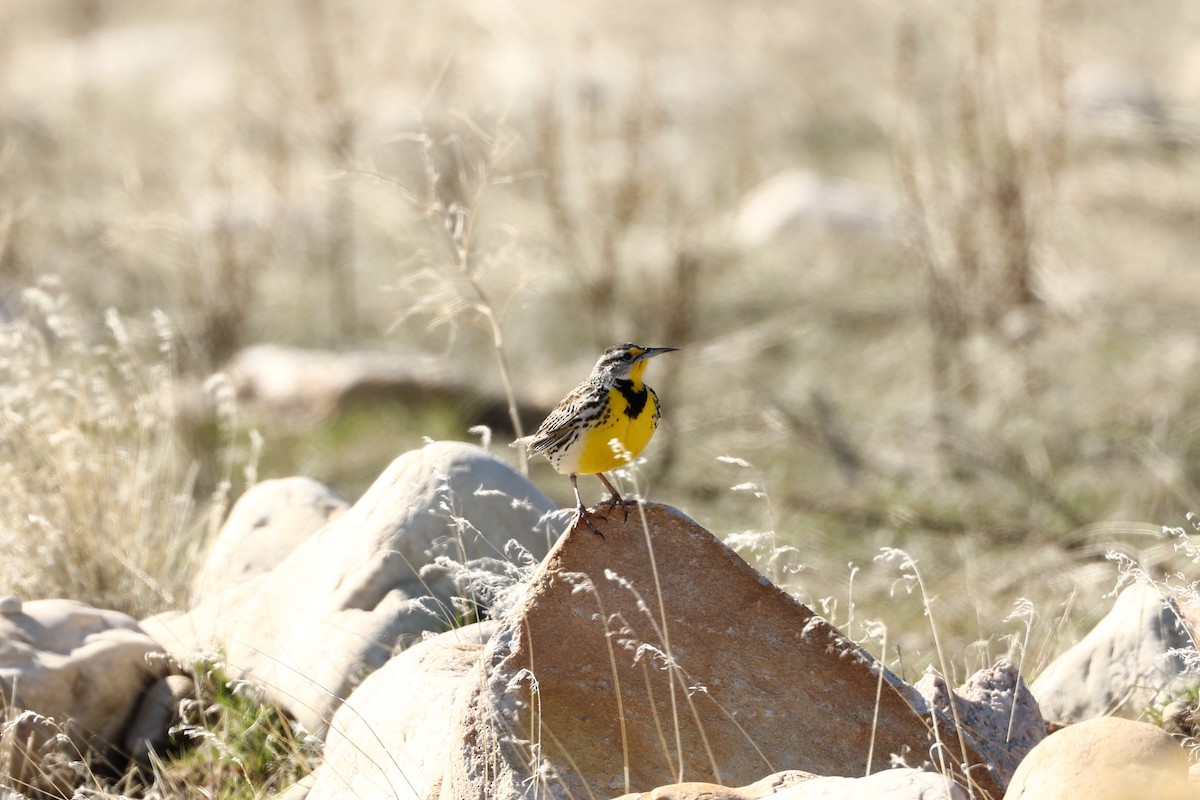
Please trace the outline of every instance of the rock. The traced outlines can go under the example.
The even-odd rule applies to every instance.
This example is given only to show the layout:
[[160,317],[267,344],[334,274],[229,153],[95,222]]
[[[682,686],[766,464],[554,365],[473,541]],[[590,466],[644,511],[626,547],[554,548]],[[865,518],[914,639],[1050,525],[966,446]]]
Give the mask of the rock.
[[145,767],[150,766],[150,752],[164,754],[169,738],[169,730],[173,721],[179,717],[179,707],[182,702],[196,697],[195,681],[188,675],[168,675],[152,684],[142,697],[134,716],[125,733],[124,750],[133,761]]
[[[650,504],[640,513],[609,512],[600,537],[578,524],[559,542],[536,571],[523,603],[505,616],[486,650],[487,682],[474,686],[453,760],[442,783],[441,800],[498,797],[604,797],[689,779],[732,786],[748,784],[766,772],[795,769],[823,775],[859,776],[887,767],[893,753],[916,765],[928,760],[931,728],[914,708],[926,705],[919,695],[825,621],[766,580],[717,539],[674,509]],[[1000,789],[975,752],[960,753],[949,719],[937,719],[949,763],[969,762],[979,788],[999,796]],[[537,741],[536,759],[528,742]]]
[[660,787],[648,792],[623,795],[614,800],[860,800],[865,797],[874,800],[966,800],[967,794],[959,787],[939,774],[908,768],[897,768],[882,771],[863,778],[824,777],[801,771],[788,771],[775,774],[745,787],[731,788],[708,783],[689,782]]
[[224,642],[242,627],[249,624],[251,608],[259,606],[267,601],[261,596],[270,574],[264,573],[228,587],[219,597],[198,604],[187,611],[166,611],[141,620],[139,626],[177,661],[186,666],[192,665],[200,658],[220,662],[236,672],[237,666],[229,663]]
[[209,547],[202,567],[193,585],[193,602],[201,602],[220,595],[230,587],[275,568],[302,542],[348,508],[348,504],[327,487],[309,478],[294,477],[262,482],[248,490],[233,507],[219,534]]
[[745,787],[740,790],[752,798],[767,797],[790,787],[795,786],[818,777],[810,773],[799,770],[786,770],[768,776]]
[[1188,787],[1188,767],[1186,754],[1170,735],[1147,723],[1109,717],[1102,717],[1069,726],[1053,733],[1032,750],[1015,772],[1004,800],[1052,800],[1082,798],[1090,800],[1141,800],[1149,796],[1159,800],[1180,800],[1196,796]]
[[[477,379],[451,371],[447,359],[419,352],[335,352],[262,344],[246,348],[233,357],[225,369],[239,400],[263,412],[307,420],[323,418],[350,405],[364,405],[392,398],[402,398],[409,402],[442,402],[471,409],[473,417],[491,427],[508,431],[511,427],[506,399],[498,395],[488,396],[479,393]],[[541,418],[547,409],[525,405],[519,409],[526,418]]]
[[1130,65],[1113,62],[1098,61],[1081,65],[1064,82],[1067,130],[1079,143],[1104,144],[1120,147],[1152,145],[1173,148],[1191,141],[1190,126],[1179,119],[1155,83]]
[[[1036,700],[1024,683],[1015,667],[1002,658],[993,668],[977,671],[954,694],[958,725],[964,734],[969,736],[972,746],[985,756],[1001,783],[1007,784],[1019,763],[1046,735],[1046,727]],[[950,717],[949,694],[945,681],[930,671],[915,687],[938,710]]]
[[479,680],[483,646],[494,624],[489,622],[443,633],[412,646],[369,676],[337,711],[329,728],[323,760],[307,798],[311,800],[337,800],[348,797],[388,797],[394,800],[423,800],[434,796],[448,758],[456,719],[463,709],[467,693]]
[[685,782],[657,788],[650,792],[634,793],[622,795],[615,800],[757,800],[765,795],[747,794],[743,789],[726,787],[704,782]]
[[245,348],[233,357],[225,369],[233,384],[239,400],[252,402],[276,412],[324,416],[354,396],[439,388],[451,382],[452,377],[444,360],[417,353],[357,352],[344,353],[313,350],[270,344],[261,344]]
[[1160,727],[1166,732],[1175,736],[1196,738],[1200,733],[1200,710],[1195,699],[1178,699],[1170,702],[1162,708]]
[[[0,691],[11,716],[20,720],[13,731],[5,730],[6,742],[19,743],[7,757],[7,783],[68,796],[74,787],[73,761],[80,761],[80,753],[94,755],[98,763],[123,763],[119,748],[125,740],[125,729],[148,684],[165,672],[165,663],[151,656],[161,655],[161,648],[138,628],[136,621],[122,613],[92,608],[76,601],[52,599],[24,602],[19,611],[9,610],[0,617]],[[18,715],[19,709],[33,713]]]
[[747,786],[736,788],[725,787],[709,783],[693,782],[679,783],[657,788],[648,792],[628,794],[620,796],[615,800],[754,800],[776,797],[778,792],[784,789],[819,777],[809,773],[797,770],[789,770],[771,775]]
[[355,505],[301,544],[275,569],[249,580],[183,614],[165,614],[143,621],[143,627],[181,661],[190,661],[199,652],[220,648],[228,669],[261,685],[272,698],[313,732],[322,733],[338,705],[363,678],[423,632],[448,627],[454,612],[452,597],[468,592],[458,587],[464,576],[447,569],[424,570],[439,553],[473,566],[475,576],[513,567],[502,557],[510,540],[527,550],[531,559],[540,559],[556,536],[555,523],[547,516],[555,504],[510,467],[473,445],[445,441],[399,456]]
[[861,800],[866,797],[872,800],[967,800],[967,794],[950,780],[939,774],[909,768],[887,769],[862,778],[832,777],[817,778],[770,796],[771,800]]
[[1182,659],[1171,650],[1190,647],[1190,641],[1176,612],[1153,587],[1135,584],[1128,587],[1119,594],[1110,612],[1078,643],[1049,664],[1030,687],[1046,720],[1063,725],[1105,715],[1114,715],[1135,718],[1143,713],[1151,699],[1185,668]]
[[313,785],[316,781],[318,776],[317,772],[313,772],[278,794],[273,796],[271,800],[306,800]]
[[660,787],[649,792],[622,795],[615,800],[861,800],[866,797],[872,800],[967,800],[966,792],[940,774],[908,768],[885,769],[863,778],[823,777],[800,771],[781,772],[745,787],[732,788],[706,783],[681,783]]
[[742,245],[751,247],[765,243],[791,228],[805,224],[825,225],[850,231],[888,236],[899,234],[903,224],[898,202],[877,192],[872,192],[851,182],[799,169],[789,169],[765,180],[747,193],[741,202],[734,221],[734,236]]
[[1162,119],[1165,111],[1165,104],[1159,92],[1148,78],[1126,65],[1110,62],[1095,61],[1081,65],[1066,80],[1065,97],[1069,111],[1076,115],[1093,117],[1116,113],[1137,115],[1153,120]]

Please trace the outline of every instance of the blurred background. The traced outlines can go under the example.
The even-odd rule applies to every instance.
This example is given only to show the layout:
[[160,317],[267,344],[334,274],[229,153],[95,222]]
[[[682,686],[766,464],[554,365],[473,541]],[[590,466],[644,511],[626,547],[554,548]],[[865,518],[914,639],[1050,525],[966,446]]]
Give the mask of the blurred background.
[[[625,341],[682,348],[648,370],[666,409],[663,427],[626,485],[684,510],[856,639],[890,629],[870,646],[909,677],[931,660],[935,624],[956,671],[970,671],[1005,653],[1035,670],[1099,617],[1120,574],[1111,552],[1155,574],[1180,568],[1162,526],[1186,526],[1200,487],[1200,263],[1200,6],[1190,3],[1047,0],[723,2],[495,2],[7,0],[0,6],[0,306],[8,322],[0,388],[1,590],[34,597],[61,594],[140,614],[182,604],[197,549],[250,481],[306,473],[354,500],[395,456],[433,437],[481,441],[516,466],[508,440],[531,429],[609,344]],[[538,461],[530,477],[557,500],[570,502],[569,482]],[[878,557],[883,547],[903,548],[919,572]],[[588,500],[601,499],[599,481],[584,480]]]

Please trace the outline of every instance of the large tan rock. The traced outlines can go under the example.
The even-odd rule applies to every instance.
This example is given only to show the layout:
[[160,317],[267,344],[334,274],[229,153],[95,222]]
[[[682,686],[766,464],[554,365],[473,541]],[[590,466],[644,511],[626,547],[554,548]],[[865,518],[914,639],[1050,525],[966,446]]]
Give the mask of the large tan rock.
[[507,567],[501,555],[512,541],[538,559],[549,549],[558,525],[549,515],[557,507],[517,471],[473,445],[442,441],[398,457],[356,504],[298,546],[277,568],[249,580],[183,614],[165,614],[142,621],[143,627],[182,661],[219,647],[228,668],[254,681],[310,730],[323,733],[335,709],[363,678],[424,632],[448,627],[454,614],[453,597],[467,592],[459,586],[463,575],[434,563],[440,554],[474,567],[474,576]]
[[[462,753],[443,779],[441,800],[501,797],[606,797],[686,780],[738,787],[778,770],[796,769],[823,775],[860,776],[887,768],[893,753],[912,765],[927,761],[933,740],[923,699],[825,621],[766,580],[708,532],[672,508],[646,506],[645,529],[636,509],[625,523],[620,511],[609,512],[601,537],[577,525],[557,545],[535,573],[523,604],[503,619],[487,648],[488,681],[474,689],[458,745]],[[1001,790],[973,750],[961,755],[949,720],[937,720],[947,763],[970,762],[977,785],[996,796]]]
[[[744,787],[733,788],[698,782],[681,783],[660,787],[648,792],[623,795],[615,800],[862,800],[966,800],[967,795],[961,788],[940,774],[908,768],[893,768],[858,778],[818,776],[800,771],[780,772]],[[1040,716],[1036,714],[1036,703],[1028,695],[1012,665],[1002,661],[992,668],[976,672],[955,694],[961,723],[971,728],[975,742],[982,740],[994,748],[1008,771],[1001,776],[1007,781],[1015,764],[1032,745],[1021,747],[1030,740],[1040,741],[1045,735]],[[945,682],[924,680],[916,687],[943,708],[948,701]],[[1013,746],[1013,752],[995,746],[995,741],[1006,737],[993,730],[1010,718],[1012,726],[1009,738]],[[1037,724],[1041,730],[1035,735],[1027,727]]]
[[15,751],[6,755],[4,784],[70,795],[75,775],[69,764],[84,756],[121,763],[120,746],[126,743],[126,729],[146,687],[166,672],[161,648],[138,628],[136,621],[121,612],[95,609],[72,600],[43,600],[23,602],[6,597],[0,604],[0,692],[9,720],[17,722],[14,730],[4,732],[6,741],[15,744]]
[[1046,719],[1059,724],[1067,724],[1105,715],[1114,715],[1135,718],[1143,713],[1153,697],[1186,668],[1177,651],[1191,647],[1191,643],[1175,610],[1154,587],[1137,584],[1128,587],[1119,594],[1110,612],[1079,642],[1048,665],[1030,687]]
[[293,477],[264,481],[251,488],[235,503],[218,535],[209,547],[202,567],[193,583],[192,600],[196,603],[218,597],[234,586],[275,568],[301,543],[347,509],[349,505],[326,486],[309,478]]
[[1031,751],[1015,772],[1004,800],[1148,800],[1182,800],[1195,797],[1195,789],[1189,788],[1187,755],[1170,735],[1147,723],[1111,717],[1102,717],[1069,726],[1053,733]]

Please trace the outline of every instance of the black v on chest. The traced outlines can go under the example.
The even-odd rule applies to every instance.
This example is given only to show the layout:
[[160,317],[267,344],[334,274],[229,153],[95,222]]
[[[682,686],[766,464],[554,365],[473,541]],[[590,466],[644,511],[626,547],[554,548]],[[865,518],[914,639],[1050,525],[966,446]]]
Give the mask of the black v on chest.
[[630,380],[616,380],[615,387],[627,401],[626,415],[632,419],[639,417],[644,410],[649,397],[649,389],[643,384],[637,386]]

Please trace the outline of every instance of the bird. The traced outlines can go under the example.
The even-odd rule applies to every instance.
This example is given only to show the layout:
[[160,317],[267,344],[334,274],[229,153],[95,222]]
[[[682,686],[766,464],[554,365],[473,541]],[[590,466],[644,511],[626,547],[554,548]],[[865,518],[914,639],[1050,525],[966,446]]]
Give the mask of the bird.
[[569,475],[577,504],[576,513],[593,532],[603,536],[594,523],[581,498],[578,483],[578,475],[596,474],[611,493],[610,508],[622,505],[628,518],[628,505],[604,473],[631,462],[647,445],[654,433],[661,415],[661,406],[654,390],[644,383],[643,378],[649,359],[679,349],[671,347],[643,347],[629,342],[606,348],[587,378],[566,395],[533,434],[516,439],[511,446],[528,448],[528,456],[545,455],[558,473]]

